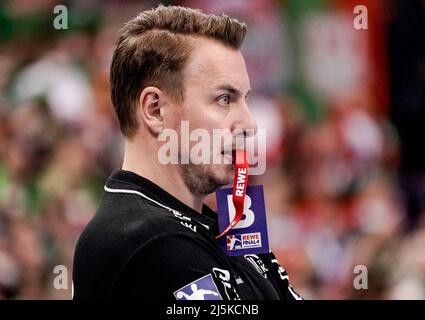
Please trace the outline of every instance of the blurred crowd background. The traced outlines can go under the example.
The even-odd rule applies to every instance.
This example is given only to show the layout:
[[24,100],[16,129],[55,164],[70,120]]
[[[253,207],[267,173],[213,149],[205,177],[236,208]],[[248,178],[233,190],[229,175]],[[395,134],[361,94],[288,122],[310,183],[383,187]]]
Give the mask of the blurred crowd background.
[[[286,268],[295,289],[307,299],[425,299],[425,115],[425,2],[421,0],[281,0],[209,0],[205,1],[165,1],[161,3],[189,6],[220,15],[224,12],[245,21],[249,28],[243,49],[254,92],[250,105],[260,128],[267,128],[267,170],[264,175],[250,178],[252,184],[264,184],[271,246],[281,264]],[[108,77],[110,61],[120,26],[139,12],[157,5],[157,1],[94,0],[82,1],[22,0],[0,1],[0,299],[70,299],[73,252],[79,235],[94,214],[107,176],[122,163],[123,142],[110,102]],[[64,4],[68,10],[68,30],[53,28],[54,6]],[[53,285],[56,265],[65,265],[68,270],[67,290],[56,290]],[[356,265],[367,266],[368,290],[358,290],[353,287]],[[356,30],[353,25],[356,14],[352,10],[361,3],[368,9],[367,29]],[[214,195],[207,202],[214,207]]]

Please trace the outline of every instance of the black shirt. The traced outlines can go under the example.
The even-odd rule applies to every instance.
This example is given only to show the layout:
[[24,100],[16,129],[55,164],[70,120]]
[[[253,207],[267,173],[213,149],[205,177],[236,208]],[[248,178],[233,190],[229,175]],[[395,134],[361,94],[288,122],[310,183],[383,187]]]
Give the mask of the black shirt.
[[[77,244],[73,265],[74,299],[115,299],[174,300],[193,293],[193,298],[205,299],[213,298],[227,300],[250,299],[300,299],[289,284],[287,273],[279,264],[272,253],[231,257],[227,256],[215,238],[218,233],[217,214],[204,204],[201,215],[150,181],[132,172],[121,170],[117,170],[108,178],[100,205],[94,217],[84,230]],[[209,291],[202,287],[206,285],[214,289]],[[187,294],[178,293],[180,289]]]

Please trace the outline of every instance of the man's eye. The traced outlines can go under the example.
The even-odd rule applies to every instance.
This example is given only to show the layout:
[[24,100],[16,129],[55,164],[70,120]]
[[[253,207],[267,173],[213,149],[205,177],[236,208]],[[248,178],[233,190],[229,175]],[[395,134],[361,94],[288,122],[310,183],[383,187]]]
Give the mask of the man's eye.
[[230,96],[228,95],[223,95],[219,97],[218,96],[217,100],[220,105],[225,107],[226,105],[227,107],[230,103]]

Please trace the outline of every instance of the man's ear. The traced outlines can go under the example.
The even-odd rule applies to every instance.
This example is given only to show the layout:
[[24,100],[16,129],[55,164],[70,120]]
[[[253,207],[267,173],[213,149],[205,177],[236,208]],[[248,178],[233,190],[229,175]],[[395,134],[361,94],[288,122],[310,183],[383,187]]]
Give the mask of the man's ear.
[[145,125],[153,135],[158,135],[162,130],[164,126],[164,121],[161,110],[167,103],[167,96],[163,91],[156,87],[151,86],[143,89],[139,97],[138,114],[139,121],[145,124]]

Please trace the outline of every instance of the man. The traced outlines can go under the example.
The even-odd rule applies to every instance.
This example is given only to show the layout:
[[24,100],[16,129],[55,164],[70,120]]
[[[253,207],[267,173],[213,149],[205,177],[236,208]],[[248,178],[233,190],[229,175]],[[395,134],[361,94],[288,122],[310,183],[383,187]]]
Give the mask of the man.
[[[239,50],[246,32],[246,25],[226,16],[206,15],[197,10],[172,6],[159,8],[143,12],[124,26],[113,56],[110,79],[112,101],[125,139],[125,153],[122,169],[113,173],[106,182],[104,195],[96,214],[79,239],[75,254],[73,271],[74,299],[173,299],[182,300],[190,298],[224,300],[253,299],[300,299],[289,284],[287,274],[271,253],[236,257],[227,256],[215,238],[218,233],[217,214],[203,203],[205,196],[232,182],[234,167],[230,164],[196,164],[188,160],[188,154],[179,150],[179,164],[162,164],[159,158],[161,143],[160,135],[167,128],[179,133],[184,120],[193,128],[204,128],[211,134],[214,129],[231,130],[232,140],[256,130],[256,125],[247,105],[250,84],[243,58]],[[219,157],[230,157],[223,151]],[[230,147],[236,148],[235,141]]]

